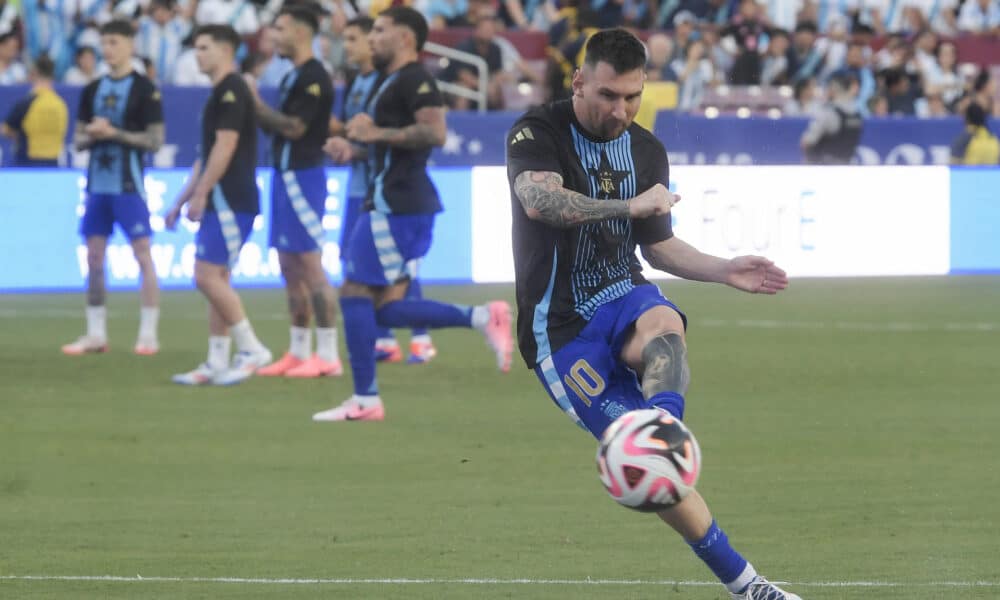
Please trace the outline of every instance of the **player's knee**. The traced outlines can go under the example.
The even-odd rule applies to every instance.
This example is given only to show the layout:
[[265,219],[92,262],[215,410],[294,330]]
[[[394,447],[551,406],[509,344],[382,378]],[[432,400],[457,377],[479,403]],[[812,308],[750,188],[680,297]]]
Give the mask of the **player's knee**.
[[200,291],[204,292],[212,287],[217,279],[216,274],[205,268],[197,268],[197,265],[194,274],[194,281],[196,286]]

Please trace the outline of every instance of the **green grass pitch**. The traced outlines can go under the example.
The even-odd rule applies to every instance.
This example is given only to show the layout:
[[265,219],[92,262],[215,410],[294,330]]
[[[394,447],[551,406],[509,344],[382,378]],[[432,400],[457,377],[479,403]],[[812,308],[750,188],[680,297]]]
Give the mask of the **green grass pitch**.
[[[439,357],[428,366],[389,365],[378,370],[388,418],[384,423],[313,424],[309,416],[348,397],[351,378],[305,381],[255,379],[235,388],[185,389],[169,383],[170,374],[193,367],[205,356],[205,304],[194,292],[164,293],[159,356],[131,355],[138,315],[136,294],[114,294],[109,298],[111,354],[73,358],[60,356],[58,347],[83,331],[82,295],[0,295],[0,598],[573,598],[726,598],[705,567],[656,518],[623,510],[604,495],[592,461],[596,443],[566,420],[519,360],[509,376],[496,373],[491,356],[478,334],[457,330],[436,332]],[[690,315],[689,350],[693,375],[686,420],[701,442],[705,467],[699,487],[734,543],[764,574],[808,598],[995,598],[1000,596],[1000,435],[1000,277],[931,278],[798,280],[780,297],[752,297],[717,286],[669,281],[663,288]],[[242,291],[259,336],[279,355],[288,343],[281,290]],[[427,286],[428,296],[460,302],[513,297],[511,286]],[[153,580],[105,581],[26,577],[107,576]],[[410,582],[345,582],[392,579]]]

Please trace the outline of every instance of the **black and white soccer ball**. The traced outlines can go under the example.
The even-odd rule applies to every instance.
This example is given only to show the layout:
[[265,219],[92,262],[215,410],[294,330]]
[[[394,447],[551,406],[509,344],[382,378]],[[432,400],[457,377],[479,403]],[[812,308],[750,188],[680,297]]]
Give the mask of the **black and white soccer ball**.
[[656,512],[673,506],[693,491],[701,470],[701,452],[695,437],[682,422],[665,412],[655,409],[642,409],[626,413],[613,422],[604,433],[599,445],[596,458],[600,479],[610,496],[621,505],[643,512]]

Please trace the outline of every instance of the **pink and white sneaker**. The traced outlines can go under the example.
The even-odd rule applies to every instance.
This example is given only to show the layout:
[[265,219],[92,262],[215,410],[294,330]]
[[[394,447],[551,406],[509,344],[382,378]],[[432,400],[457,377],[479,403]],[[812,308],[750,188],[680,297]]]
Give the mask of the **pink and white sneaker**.
[[71,356],[76,356],[91,353],[104,353],[108,351],[107,339],[100,339],[92,336],[84,335],[73,342],[63,345],[61,348],[62,353]]
[[375,358],[377,362],[394,363],[400,363],[403,359],[403,354],[398,342],[394,339],[377,340],[374,348]]
[[284,376],[292,369],[305,363],[306,361],[297,357],[290,352],[286,352],[279,360],[258,369],[256,375],[268,377]]
[[510,305],[504,301],[494,301],[487,304],[489,312],[489,321],[485,327],[484,332],[488,343],[496,354],[498,370],[505,373],[509,372],[511,367],[513,348],[512,323],[512,313]]
[[409,351],[410,355],[406,362],[409,364],[425,364],[431,361],[437,354],[436,348],[431,341],[411,341]]
[[296,378],[315,378],[327,376],[341,376],[343,373],[343,367],[340,360],[329,362],[322,359],[318,355],[314,355],[307,360],[292,368],[285,372],[285,377]]
[[312,417],[312,421],[319,422],[360,421],[384,421],[384,407],[381,400],[377,396],[372,399],[365,398],[366,407],[362,405],[357,396],[353,396],[337,407],[316,413]]

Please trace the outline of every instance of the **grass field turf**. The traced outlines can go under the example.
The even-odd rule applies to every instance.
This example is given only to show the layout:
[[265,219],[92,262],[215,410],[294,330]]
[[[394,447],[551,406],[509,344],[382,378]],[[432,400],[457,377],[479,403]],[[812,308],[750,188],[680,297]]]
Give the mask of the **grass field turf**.
[[[111,354],[68,359],[57,348],[83,330],[81,295],[7,295],[0,301],[0,598],[724,598],[722,587],[697,585],[239,583],[197,582],[192,578],[341,579],[428,579],[712,581],[709,571],[655,518],[625,511],[605,496],[592,463],[595,442],[569,423],[519,361],[511,375],[498,375],[481,337],[461,330],[437,332],[438,358],[426,367],[395,365],[379,368],[388,419],[384,423],[313,424],[308,416],[348,397],[351,380],[295,381],[254,379],[239,387],[190,389],[169,384],[169,375],[198,364],[205,352],[204,303],[194,292],[164,294],[160,356],[131,356],[138,313],[134,293],[110,296]],[[665,290],[690,315],[689,343],[693,377],[686,420],[700,440],[705,463],[699,487],[738,549],[771,579],[808,583],[893,582],[897,587],[790,585],[805,598],[995,598],[1000,596],[998,474],[1000,277],[798,280],[777,298],[752,297],[716,286],[671,281]],[[283,297],[279,290],[247,290],[242,293],[260,336],[278,354],[288,342]],[[464,302],[513,296],[510,286],[427,287],[428,296]],[[185,579],[153,582],[25,580],[6,576],[136,575]]]

